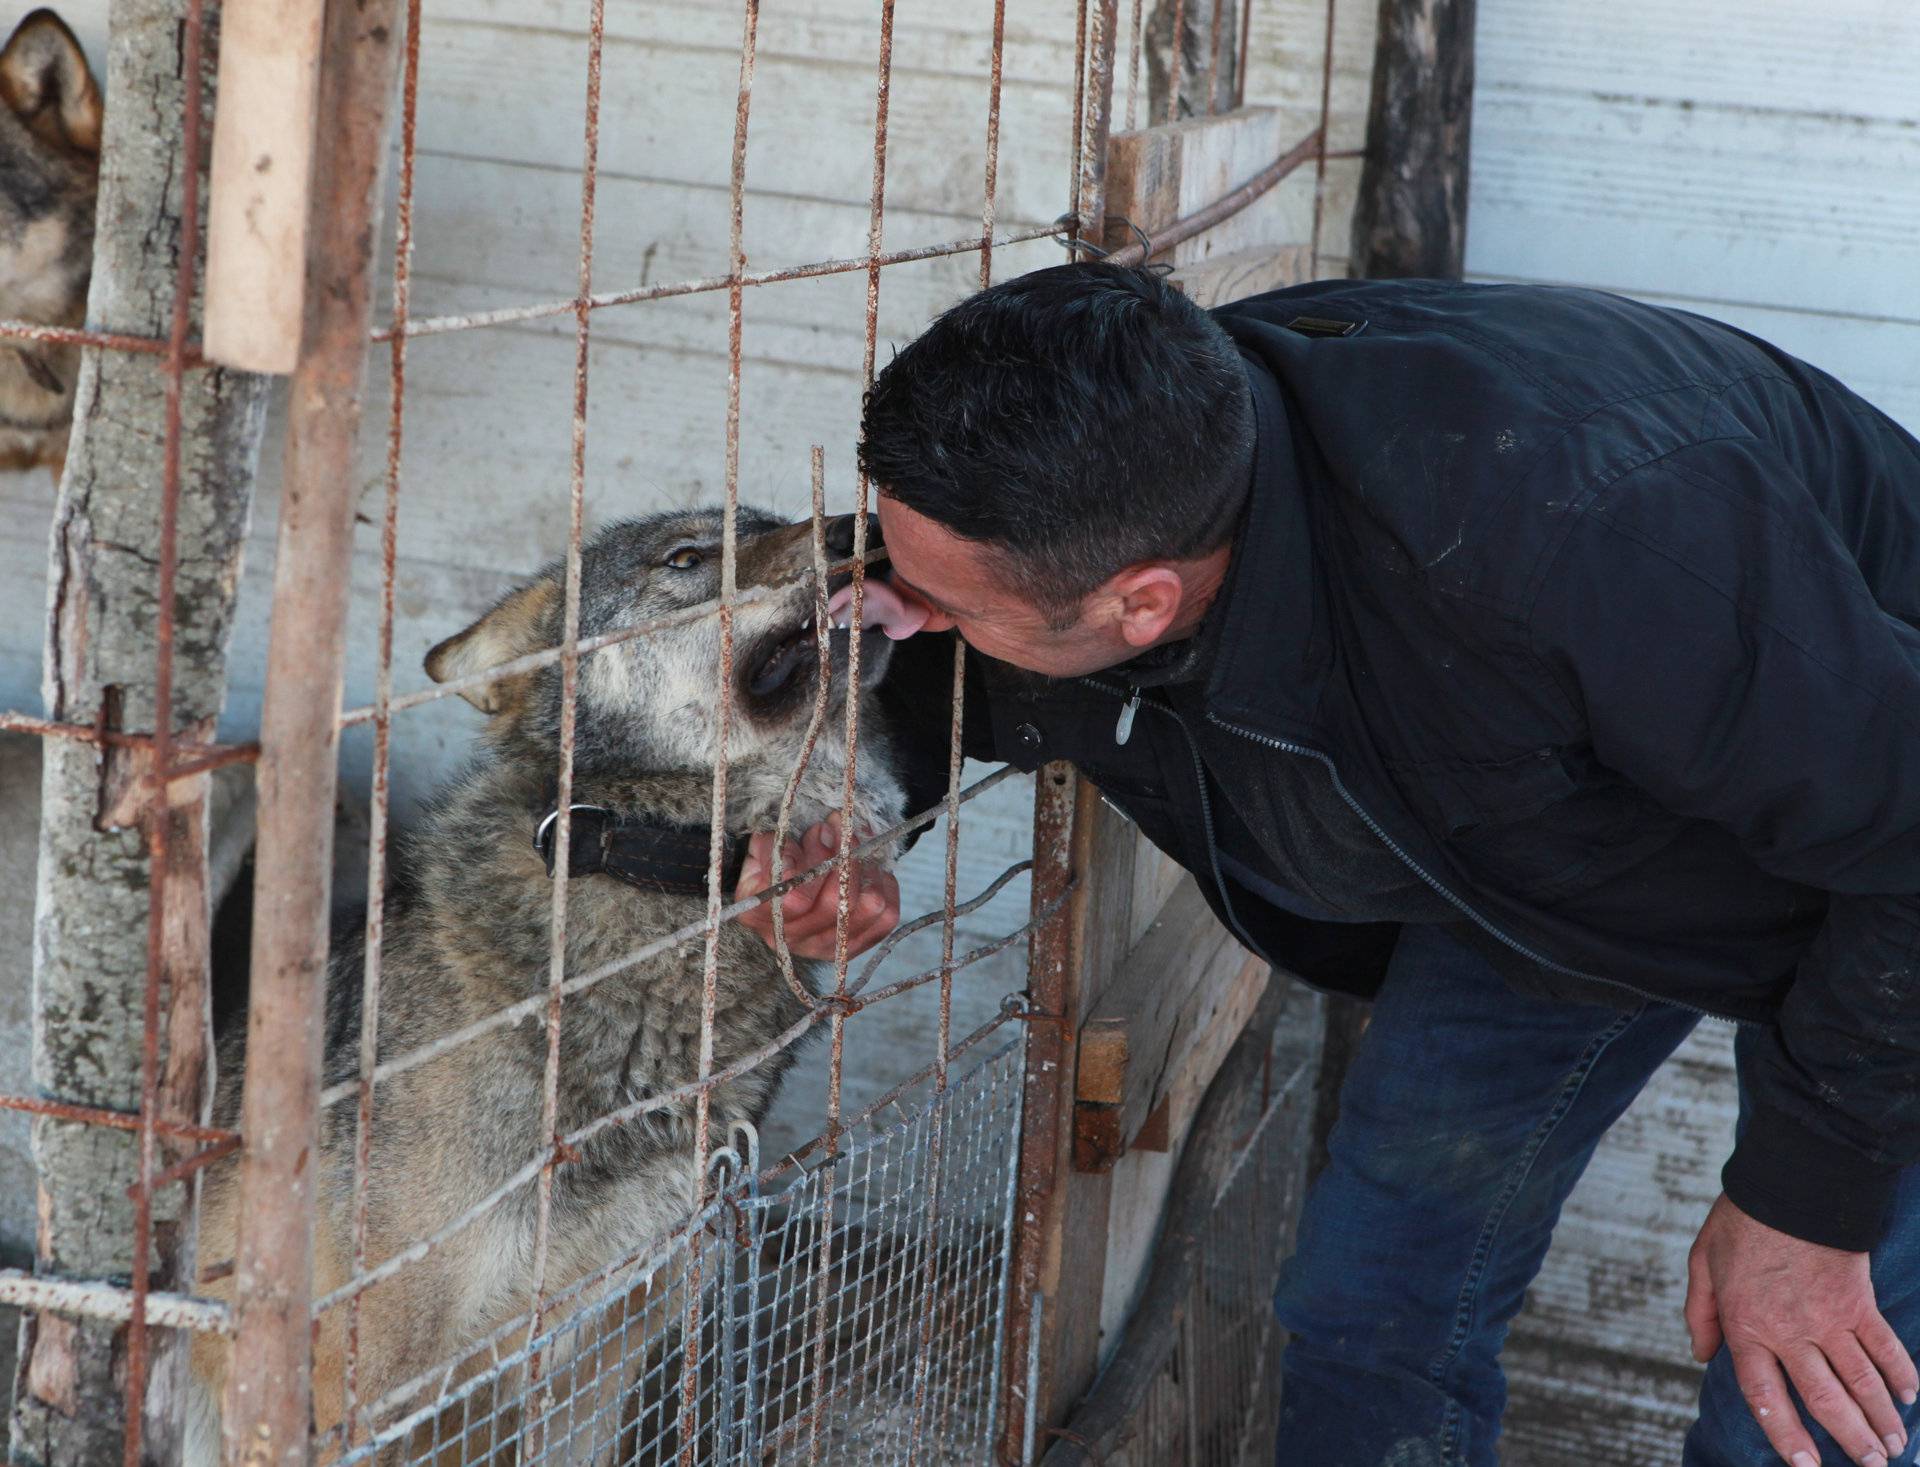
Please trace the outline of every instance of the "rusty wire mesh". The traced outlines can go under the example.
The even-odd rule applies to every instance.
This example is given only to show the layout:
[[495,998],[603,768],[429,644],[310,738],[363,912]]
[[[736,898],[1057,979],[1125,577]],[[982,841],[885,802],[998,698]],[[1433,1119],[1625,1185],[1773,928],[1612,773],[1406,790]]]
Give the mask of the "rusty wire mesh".
[[[955,974],[1021,941],[1058,914],[1072,883],[1057,881],[1029,921],[967,952],[956,951],[957,921],[1027,870],[1018,860],[969,896],[957,890],[961,810],[1010,771],[962,784],[962,678],[956,654],[947,798],[805,873],[776,869],[770,892],[728,903],[721,890],[735,611],[761,593],[736,588],[744,293],[785,282],[865,272],[864,381],[875,373],[880,282],[888,268],[944,256],[977,253],[981,286],[991,284],[996,247],[1083,231],[1100,213],[1100,148],[1113,102],[1114,0],[1079,0],[1068,209],[1062,220],[995,233],[1006,0],[993,0],[979,233],[902,250],[884,248],[893,0],[880,0],[867,250],[774,270],[749,270],[741,230],[760,3],[744,0],[729,193],[731,226],[725,273],[596,291],[594,229],[606,8],[589,0],[577,287],[572,298],[422,317],[411,308],[422,3],[407,0],[390,317],[371,337],[386,349],[389,378],[375,699],[339,713],[340,728],[371,725],[373,745],[362,1014],[354,1077],[319,1093],[321,1109],[353,1103],[356,1119],[350,1278],[314,1303],[314,1317],[346,1311],[345,1420],[317,1443],[354,1461],[399,1448],[436,1463],[451,1431],[477,1461],[513,1461],[587,1431],[622,1445],[623,1461],[691,1460],[695,1442],[712,1445],[715,1461],[982,1461],[994,1439],[1015,1226],[1009,1210],[1019,1132],[1018,1046],[1002,1048],[956,1081],[952,1067],[1027,1013],[1016,1003],[955,1043],[951,1001]],[[574,356],[562,641],[465,679],[401,693],[394,683],[395,580],[411,340],[572,315]],[[395,716],[464,691],[557,662],[562,688],[550,958],[545,991],[404,1053],[378,1045]],[[705,916],[594,972],[570,972],[566,952],[574,713],[580,668],[595,653],[693,617],[717,619],[721,650],[716,686],[721,748],[713,783],[709,895]],[[684,614],[590,639],[579,635],[592,321],[600,310],[725,291],[729,333],[721,596]],[[533,1018],[547,1030],[542,1146],[509,1179],[443,1228],[387,1258],[370,1257],[367,1219],[374,1098],[378,1085],[498,1029]],[[377,1402],[360,1399],[357,1375],[361,1305],[368,1290],[528,1190],[535,1200],[534,1288],[525,1313],[495,1332],[480,1363],[470,1350]],[[147,965],[142,1105],[134,1116],[29,1096],[0,1098],[10,1108],[135,1131],[140,1150],[131,1287],[0,1275],[0,1299],[128,1322],[127,1454],[137,1462],[149,1327],[227,1333],[232,1317],[219,1302],[149,1289],[149,1200],[243,1145],[238,1133],[162,1117],[154,1093],[162,1030],[163,977],[156,946]],[[554,1175],[590,1134],[690,1100],[697,1109],[692,1173],[711,1182],[696,1216],[646,1254],[613,1261],[587,1280],[550,1293],[545,1282]],[[659,951],[701,944],[704,1003],[698,1080],[561,1133],[555,1106],[566,1002]],[[185,222],[171,327],[165,340],[0,321],[0,336],[163,355],[169,380],[152,734],[0,714],[4,729],[151,751],[156,810],[169,781],[260,755],[256,743],[178,743],[168,717],[179,496],[180,382],[204,364],[190,335],[196,252],[198,170],[185,168]],[[773,1045],[716,1067],[712,1025],[722,925],[785,891],[829,871],[840,885],[832,984]],[[875,986],[881,951],[855,971],[847,949],[851,862],[945,815],[944,902],[905,928],[940,927],[938,964]],[[714,1087],[823,1025],[831,1042],[826,1107],[805,1162],[766,1168],[709,1139],[708,1102]],[[928,1064],[857,1114],[843,1115],[844,1028],[860,1008],[935,984],[940,1006]],[[856,484],[850,684],[857,685],[870,485]],[[845,821],[852,820],[861,700],[849,696],[842,728]],[[155,937],[168,865],[164,818],[148,821]],[[813,452],[816,579],[824,602],[824,472]],[[188,0],[183,31],[188,76],[200,77],[200,0]],[[1141,47],[1140,0],[1134,1],[1126,111],[1136,112]],[[198,157],[201,98],[189,87],[184,152]],[[1244,95],[1251,0],[1244,0],[1234,85]],[[1221,7],[1215,7],[1208,95],[1221,67]],[[1326,90],[1323,80],[1317,170],[1324,181]],[[817,708],[808,741],[828,736]]]
[[[987,1456],[996,1423],[995,1362],[1003,1341],[1000,1302],[1009,1237],[1020,1086],[1018,1049],[1004,1044],[960,1081],[919,1106],[848,1126],[837,1157],[815,1169],[777,1167],[770,1181],[758,1170],[757,1138],[742,1132],[713,1154],[719,1183],[712,1201],[659,1250],[604,1270],[548,1301],[549,1324],[529,1340],[524,1317],[509,1324],[462,1362],[393,1391],[388,1425],[340,1461],[431,1467],[454,1449],[472,1467],[518,1462],[532,1440],[558,1460],[594,1460],[615,1449],[622,1464],[675,1462],[690,1444],[701,1464],[800,1462],[819,1452],[834,1463],[973,1463]],[[823,1297],[829,1348],[820,1360],[814,1320]],[[543,1353],[552,1363],[543,1382],[529,1381],[527,1366]],[[922,1321],[938,1325],[939,1353],[923,1351]]]

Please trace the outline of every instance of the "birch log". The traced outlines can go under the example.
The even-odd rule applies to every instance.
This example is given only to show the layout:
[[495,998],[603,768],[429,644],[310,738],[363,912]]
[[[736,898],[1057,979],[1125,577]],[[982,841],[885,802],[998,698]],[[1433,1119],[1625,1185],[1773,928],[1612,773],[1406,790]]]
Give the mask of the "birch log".
[[[51,738],[45,750],[35,926],[33,1080],[43,1096],[130,1111],[139,1105],[149,883],[136,758],[117,749],[105,760],[86,742]],[[88,351],[80,373],[73,435],[52,529],[44,699],[51,719],[152,731],[165,383],[161,358]],[[161,337],[168,331],[181,226],[184,7],[180,0],[112,0],[106,79],[107,105],[88,327]],[[225,663],[265,408],[265,379],[215,369],[190,372],[184,384],[173,711],[177,738],[210,737],[225,693]],[[23,1322],[12,1428],[14,1460],[62,1467],[120,1462],[124,1443],[125,1329],[39,1315]],[[34,1155],[39,1174],[37,1269],[56,1276],[124,1279],[131,1271],[136,1139],[124,1133],[41,1119],[34,1126]],[[190,1119],[206,1105],[205,778],[173,784],[165,951],[171,997],[161,1104]],[[169,1331],[153,1330],[145,1461],[178,1461],[173,1432],[183,1360]],[[153,1288],[189,1289],[191,1238],[185,1188],[174,1186],[156,1196]],[[210,3],[206,74],[215,54]]]

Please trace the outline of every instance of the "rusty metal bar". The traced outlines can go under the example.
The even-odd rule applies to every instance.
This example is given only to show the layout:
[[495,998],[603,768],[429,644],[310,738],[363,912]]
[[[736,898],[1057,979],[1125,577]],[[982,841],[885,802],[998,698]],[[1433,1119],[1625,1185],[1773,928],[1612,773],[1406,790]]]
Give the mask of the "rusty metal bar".
[[[134,1291],[106,1283],[38,1277],[24,1270],[0,1269],[0,1303],[28,1311],[43,1311],[110,1322],[129,1322],[134,1314]],[[216,1334],[232,1333],[229,1308],[218,1301],[163,1291],[149,1291],[144,1302],[148,1326]]]
[[1318,278],[1320,273],[1322,227],[1323,223],[1330,113],[1331,78],[1333,69],[1337,0],[1327,0],[1325,15],[1317,150],[1315,156],[1315,187],[1309,253],[1309,268],[1311,277]]
[[[150,752],[153,771],[168,770],[173,762],[173,689],[179,509],[181,490],[182,391],[199,245],[200,134],[204,96],[204,9],[202,0],[187,0],[182,35],[183,117],[180,235],[166,354],[159,557],[156,578],[154,720]],[[147,1298],[152,1274],[152,1205],[157,1159],[156,1123],[161,1103],[161,988],[169,954],[167,897],[173,859],[171,786],[149,779],[144,817],[149,873],[146,967],[143,998],[138,1176],[133,1188],[132,1305],[128,1334],[123,1461],[126,1467],[141,1467],[148,1370]],[[206,976],[174,971],[168,985],[173,1003],[205,1004]],[[204,1066],[204,1049],[194,1082],[196,1109]],[[204,863],[204,848],[196,846],[180,854]],[[184,1036],[205,1043],[196,1024]]]
[[[403,61],[400,163],[392,276],[392,319],[396,328],[389,345],[389,409],[385,494],[381,534],[382,575],[374,712],[374,739],[363,956],[359,1066],[350,1230],[351,1271],[366,1269],[375,1067],[377,1063],[391,792],[391,742],[398,505],[404,441],[407,321],[410,309],[421,13],[421,0],[408,0]],[[350,1300],[346,1329],[342,1418],[346,1447],[356,1444],[362,1295]]]
[[[796,766],[783,791],[778,810],[769,866],[770,885],[778,889],[785,879],[785,850],[790,834],[794,807],[804,773],[810,765],[827,715],[831,678],[831,648],[828,636],[816,635],[815,694]],[[810,448],[810,529],[815,572],[813,621],[816,628],[829,627],[828,560],[825,542],[824,447],[817,444]],[[811,1008],[815,998],[798,976],[786,934],[784,904],[774,900],[769,905],[776,958],[790,993]]]
[[311,1384],[311,1285],[317,1129],[340,701],[357,472],[355,468],[371,304],[371,241],[376,238],[389,105],[398,57],[396,0],[329,6],[322,53],[321,110],[333,123],[332,139],[316,163],[304,342],[290,388],[288,432],[261,744],[256,908],[253,941],[235,1287],[236,1346],[225,1414],[227,1460],[253,1467],[297,1467],[307,1461]]
[[1220,110],[1218,104],[1218,85],[1223,33],[1222,22],[1225,7],[1232,0],[1212,0],[1211,32],[1206,111],[1211,114]]
[[1133,0],[1129,52],[1129,75],[1125,121],[1125,130],[1131,132],[1136,127],[1136,105],[1144,48],[1143,17],[1143,0]]
[[[1031,905],[1036,919],[1029,939],[1028,992],[1030,1008],[1060,1021],[1028,1025],[1015,1210],[1017,1229],[1006,1289],[1006,1339],[1002,1355],[1000,1460],[1020,1462],[1038,1403],[1031,1398],[1027,1359],[1040,1342],[1037,1324],[1042,1267],[1049,1248],[1048,1227],[1059,1222],[1053,1200],[1062,1172],[1063,1138],[1072,1096],[1066,1082],[1072,1056],[1074,1015],[1067,1011],[1075,983],[1074,930],[1084,895],[1074,869],[1078,777],[1069,765],[1053,762],[1036,774]],[[1077,125],[1073,186],[1076,238],[1098,241],[1104,228],[1107,142],[1110,128],[1118,0],[1088,0],[1083,9],[1085,40],[1077,59],[1077,73],[1086,80],[1080,99],[1085,120]]]
[[[0,1108],[69,1121],[129,1131],[140,1131],[143,1118],[137,1113],[123,1112],[25,1096],[0,1095]],[[172,1140],[195,1142],[216,1142],[239,1139],[240,1133],[215,1127],[170,1122],[163,1117],[154,1121],[155,1132]]]
[[[1241,211],[1310,159],[1317,157],[1323,133],[1317,128],[1252,179],[1193,214],[1176,221],[1154,235],[1151,242],[1155,254],[1159,255]],[[1147,259],[1146,246],[1137,241],[1107,254],[1107,262],[1119,265],[1139,265]]]
[[[734,600],[737,593],[737,572],[743,300],[740,278],[746,268],[743,238],[745,172],[759,10],[758,0],[746,0],[730,165],[730,203],[728,321],[728,377],[725,433],[716,756],[711,793],[708,874],[707,929],[703,953],[698,1075],[703,1081],[713,1073],[722,883],[728,807],[728,739],[731,732],[734,654]],[[699,1434],[696,1427],[701,1372],[696,1365],[682,1370],[679,1426],[681,1467],[694,1467]],[[695,1101],[695,1149],[696,1207],[705,1202],[709,1180],[711,1090],[702,1087]],[[690,1272],[683,1339],[700,1339],[702,1255],[695,1253]],[[825,668],[826,622],[815,623]],[[822,534],[816,506],[815,538]]]
[[[407,334],[415,336],[491,327],[570,314],[584,307],[589,310],[733,289],[736,282],[731,273],[634,288],[618,292],[480,312],[418,318],[408,324]],[[866,255],[828,260],[742,275],[736,283],[745,288],[860,271],[972,252],[981,248],[978,236],[958,240],[891,251],[876,257]],[[1058,231],[1057,223],[1025,227],[999,238],[994,244],[1002,246],[1046,238]],[[373,340],[386,340],[390,330],[376,331]]]
[[1175,0],[1169,72],[1167,106],[1164,122],[1171,124],[1179,119],[1179,102],[1184,83],[1185,0]]
[[[566,945],[578,680],[585,464],[590,352],[590,315],[583,301],[591,293],[606,0],[590,0],[584,121],[578,271],[580,305],[576,308],[567,546],[564,560],[560,722],[558,732],[557,819],[550,918],[549,971],[541,1133],[547,1151],[539,1164],[534,1237],[530,1340],[539,1336],[546,1303],[546,1271],[549,1259],[553,1175],[564,1151],[558,1140],[558,1091],[563,990],[566,979]],[[528,1363],[526,1408],[529,1428],[542,1416],[547,1393],[542,1384],[543,1353],[536,1347]],[[537,1454],[544,1438],[535,1435],[527,1448]]]
[[[171,355],[174,349],[171,337],[164,338],[101,332],[55,326],[15,319],[0,319],[0,339],[20,339],[59,345],[89,346],[107,350],[153,355]],[[206,365],[195,342],[184,343],[183,359],[190,368]]]
[[[939,1002],[934,1081],[935,1098],[944,1094],[948,1086],[948,1052],[951,1036],[955,931],[959,910],[957,903],[960,791],[964,759],[963,730],[967,646],[963,640],[955,637],[951,680],[946,844],[943,895]],[[930,1131],[928,1150],[929,1193],[923,1270],[924,1288],[930,1298],[936,1294],[940,1207],[941,1163],[945,1126],[942,1122]],[[915,1370],[908,1467],[918,1464],[934,1329],[934,1310],[925,1311]],[[1015,867],[968,906],[977,906],[1009,879]]]
[[[829,1019],[830,1042],[825,1150],[829,1163],[837,1155],[842,1128],[841,1112],[849,952],[848,943],[853,852],[859,834],[852,823],[857,772],[865,555],[869,531],[869,482],[864,470],[858,472],[853,532],[854,569],[848,613],[850,626],[844,722],[844,773],[836,870],[837,892],[834,958],[834,1010]],[[874,379],[877,350],[879,285],[881,270],[895,0],[882,0],[880,22],[868,235],[868,264],[864,334],[863,385],[869,389]],[[808,1424],[808,1462],[814,1467],[821,1461],[826,1410],[826,1284],[831,1270],[835,1196],[829,1188],[822,1195],[822,1213],[815,1235],[818,1256],[814,1324],[813,1396]]]
[[993,246],[993,228],[997,199],[998,153],[1003,76],[1006,0],[995,0],[989,75],[989,99],[986,131],[982,218],[980,283],[983,290],[991,284]]
[[1252,12],[1252,0],[1242,0],[1242,7],[1238,40],[1238,54],[1235,78],[1235,108],[1245,105],[1248,61],[1250,53],[1249,41]]

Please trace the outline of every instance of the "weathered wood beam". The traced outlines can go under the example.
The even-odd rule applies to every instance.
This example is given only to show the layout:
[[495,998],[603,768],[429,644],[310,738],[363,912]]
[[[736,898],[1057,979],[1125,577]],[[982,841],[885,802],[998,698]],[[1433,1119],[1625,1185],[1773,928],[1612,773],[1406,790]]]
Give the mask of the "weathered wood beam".
[[328,121],[326,144],[315,162],[301,352],[291,383],[258,778],[259,832],[251,955],[235,1276],[235,1344],[223,1415],[224,1460],[234,1467],[304,1467],[309,1459],[312,1387],[313,1159],[317,1148],[339,727],[353,548],[356,458],[363,407],[389,116],[404,47],[406,13],[398,0],[336,0],[325,9],[318,110]]
[[[44,749],[34,957],[34,1084],[45,1095],[85,1105],[132,1111],[140,1106],[153,828],[147,753],[50,738]],[[148,733],[154,728],[166,373],[161,357],[87,350],[81,363],[72,439],[54,518],[44,696],[50,719]],[[97,232],[86,325],[93,330],[163,337],[169,332],[183,224],[183,125],[187,88],[181,0],[112,0]],[[218,369],[189,372],[183,383],[171,727],[178,740],[210,737],[225,693],[226,658],[266,399],[263,380]],[[117,1463],[125,1450],[126,1328],[41,1315],[24,1321],[11,1446],[17,1460],[50,1464]],[[43,1118],[34,1123],[40,1218],[36,1269],[71,1278],[126,1277],[131,1271],[137,1136]],[[187,1122],[203,1120],[206,1100],[206,776],[171,783],[161,836],[168,858],[157,949],[172,1010],[163,1014],[159,1109]],[[174,1461],[184,1362],[175,1331],[153,1331],[145,1432],[147,1460]],[[155,1195],[151,1287],[178,1290],[191,1271],[191,1190],[177,1185]],[[209,4],[205,76],[212,73],[214,27]]]
[[1463,271],[1467,223],[1476,0],[1380,0],[1366,150],[1352,226],[1351,269],[1360,278],[1458,278]]

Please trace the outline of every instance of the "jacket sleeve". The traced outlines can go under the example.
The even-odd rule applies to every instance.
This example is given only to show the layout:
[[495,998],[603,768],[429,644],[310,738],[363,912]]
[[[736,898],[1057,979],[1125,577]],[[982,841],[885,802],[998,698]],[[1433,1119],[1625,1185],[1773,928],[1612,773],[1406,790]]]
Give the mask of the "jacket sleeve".
[[1722,1174],[1726,1195],[1757,1220],[1810,1241],[1861,1252],[1879,1241],[1899,1171],[1920,1159],[1920,631],[1878,604],[1844,539],[1788,464],[1754,440],[1732,439],[1697,445],[1628,474],[1569,507],[1580,511],[1557,555],[1541,572],[1532,620],[1534,648],[1587,722],[1595,755],[1677,814],[1719,823],[1765,870],[1831,894],[1823,926],[1803,956],[1750,1073],[1749,1122]]
[[[898,766],[902,769],[909,814],[918,814],[940,803],[947,793],[952,713],[953,670],[957,633],[915,635],[893,645],[891,661],[878,691]],[[967,654],[961,731],[963,752],[968,758],[997,761],[984,677],[979,657],[969,649]],[[906,838],[909,849],[923,831]]]

